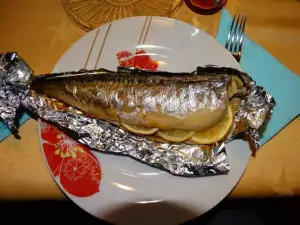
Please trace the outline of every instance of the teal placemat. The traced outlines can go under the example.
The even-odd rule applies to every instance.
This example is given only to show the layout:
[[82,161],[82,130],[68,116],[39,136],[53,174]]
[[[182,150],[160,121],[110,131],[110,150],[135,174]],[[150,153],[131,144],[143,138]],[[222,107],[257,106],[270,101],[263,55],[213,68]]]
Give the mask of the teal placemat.
[[[300,77],[295,74],[288,69],[259,45],[252,41],[245,35],[243,42],[242,56],[240,64],[243,70],[251,75],[258,85],[262,86],[275,98],[276,104],[271,120],[267,125],[262,134],[260,145],[265,143],[275,135],[296,117],[300,114]],[[217,34],[217,40],[223,45],[225,45],[232,18],[226,9],[223,9],[221,15],[218,33]]]
[[[11,134],[10,130],[9,130],[4,122],[0,121],[0,142],[2,141]],[[24,123],[30,118],[28,114],[24,113],[23,113],[19,119],[18,122],[19,126],[20,126]]]

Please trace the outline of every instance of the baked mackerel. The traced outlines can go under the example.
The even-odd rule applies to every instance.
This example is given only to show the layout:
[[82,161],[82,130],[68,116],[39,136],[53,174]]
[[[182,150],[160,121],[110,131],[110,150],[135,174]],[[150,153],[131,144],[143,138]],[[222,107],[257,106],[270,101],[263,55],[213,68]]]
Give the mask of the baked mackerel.
[[203,131],[215,125],[222,120],[227,110],[230,98],[233,93],[229,93],[230,89],[229,86],[233,77],[240,77],[241,72],[230,68],[198,67],[197,71],[190,73],[176,73],[148,71],[135,69],[131,70],[123,68],[119,68],[117,72],[102,69],[88,72],[84,70],[73,74],[63,73],[54,74],[35,78],[31,86],[32,89],[47,96],[58,99],[72,106],[77,108],[91,116],[99,119],[116,122],[123,123],[140,127],[152,128],[156,128],[160,130],[170,130]]

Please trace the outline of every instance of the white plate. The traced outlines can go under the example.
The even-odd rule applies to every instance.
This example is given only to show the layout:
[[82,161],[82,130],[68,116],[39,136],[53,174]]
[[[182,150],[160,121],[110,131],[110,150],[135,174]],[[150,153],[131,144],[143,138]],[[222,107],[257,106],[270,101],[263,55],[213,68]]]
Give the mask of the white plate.
[[[40,122],[40,128],[43,132],[41,140],[44,153],[48,151],[45,158],[51,172],[57,183],[70,199],[86,211],[95,216],[113,223],[124,224],[177,224],[194,218],[203,214],[219,203],[234,187],[242,175],[247,165],[251,153],[247,143],[242,141],[234,141],[226,146],[231,169],[228,174],[201,178],[186,178],[174,176],[166,172],[156,169],[127,157],[105,154],[88,150],[98,159],[91,164],[101,166],[101,178],[99,174],[97,180],[99,187],[99,191],[93,192],[85,197],[78,197],[75,193],[79,193],[83,183],[76,183],[79,179],[84,179],[84,175],[76,176],[70,176],[70,168],[61,161],[56,161],[49,165],[49,152],[56,150],[61,146],[71,152],[76,144],[60,135],[54,141],[47,137],[53,136],[53,131],[47,125]],[[102,67],[115,70],[118,64],[116,53],[125,50],[135,53],[136,48],[144,49],[153,60],[158,60],[158,69],[175,72],[184,71],[192,71],[198,66],[213,64],[241,69],[239,65],[224,47],[219,44],[215,39],[204,32],[188,24],[175,20],[157,17],[134,17],[113,22],[105,25],[87,34],[74,44],[61,58],[55,67],[54,72],[77,70],[84,68],[90,69]],[[53,163],[58,165],[56,173],[51,167]],[[45,149],[47,142],[53,149]],[[77,191],[69,193],[72,188]],[[61,178],[65,175],[69,178]],[[86,180],[87,184],[92,180]]]

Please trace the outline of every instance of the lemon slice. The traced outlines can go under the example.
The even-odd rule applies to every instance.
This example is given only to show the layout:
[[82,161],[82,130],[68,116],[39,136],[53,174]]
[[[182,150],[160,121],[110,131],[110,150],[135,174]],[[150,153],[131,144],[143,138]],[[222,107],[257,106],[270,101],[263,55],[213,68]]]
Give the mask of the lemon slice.
[[156,142],[165,143],[166,141],[166,140],[160,137],[155,135],[156,136],[152,135],[146,135],[148,136],[144,136],[148,139]]
[[229,131],[233,121],[233,114],[232,110],[230,106],[229,105],[226,113],[223,119],[216,125],[205,131],[197,132],[192,136],[190,140],[198,144],[212,144],[216,142],[221,140],[227,133]]
[[242,81],[239,77],[235,76],[232,77],[232,78],[235,82],[237,86],[238,89],[242,88],[244,85]]
[[228,87],[228,97],[229,99],[235,94],[238,92],[238,87],[236,81],[233,79],[231,79],[229,84]]
[[137,134],[146,135],[150,135],[155,133],[160,129],[156,128],[152,128],[142,127],[132,125],[124,124],[126,123],[121,123],[122,126],[131,132]]
[[173,142],[182,142],[189,139],[190,138],[195,134],[195,131],[191,131],[177,130],[170,130],[168,131],[160,131],[156,134],[160,137],[168,141]]
[[243,83],[241,79],[235,76],[233,76],[229,83],[228,88],[228,95],[229,99],[241,89],[243,88]]

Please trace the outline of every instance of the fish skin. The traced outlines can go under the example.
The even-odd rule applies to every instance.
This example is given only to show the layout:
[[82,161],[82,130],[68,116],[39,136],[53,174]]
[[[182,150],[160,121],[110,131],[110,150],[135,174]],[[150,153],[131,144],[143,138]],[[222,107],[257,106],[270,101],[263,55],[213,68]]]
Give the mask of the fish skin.
[[198,74],[192,73],[172,73],[156,71],[131,70],[125,69],[115,72],[103,69],[91,71],[82,71],[70,73],[65,73],[53,74],[49,76],[41,76],[35,79],[31,86],[31,88],[39,93],[58,99],[90,115],[99,119],[119,122],[142,127],[154,127],[163,130],[170,130],[174,129],[200,131],[207,129],[215,125],[224,117],[228,105],[227,86],[232,76],[223,72],[227,70],[218,70],[216,73],[214,69],[202,70],[197,70]]

